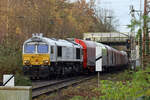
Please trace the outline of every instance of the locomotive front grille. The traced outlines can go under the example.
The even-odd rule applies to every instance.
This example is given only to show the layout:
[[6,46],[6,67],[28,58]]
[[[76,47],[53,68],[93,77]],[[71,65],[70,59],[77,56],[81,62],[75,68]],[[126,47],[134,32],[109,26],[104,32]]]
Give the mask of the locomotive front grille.
[[47,63],[46,64],[49,65],[50,65],[50,55],[48,54],[23,54],[23,65],[45,65],[45,63],[46,61]]

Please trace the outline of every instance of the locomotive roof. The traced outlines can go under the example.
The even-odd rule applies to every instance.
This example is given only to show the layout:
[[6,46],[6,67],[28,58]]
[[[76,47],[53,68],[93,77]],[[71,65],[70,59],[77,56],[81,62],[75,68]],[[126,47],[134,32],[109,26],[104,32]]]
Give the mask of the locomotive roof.
[[88,47],[95,47],[96,46],[95,42],[92,41],[82,40],[86,45]]
[[72,46],[77,47],[81,48],[82,47],[78,44],[73,43],[66,40],[61,39],[57,39],[44,37],[39,36],[35,36],[31,38],[24,42],[24,44],[32,42],[44,42],[50,45],[56,45],[61,46],[74,47]]
[[123,51],[119,51],[121,52],[125,55],[127,55],[127,52]]
[[101,43],[96,42],[95,41],[96,45],[100,45],[103,49],[105,48],[106,49],[105,45]]

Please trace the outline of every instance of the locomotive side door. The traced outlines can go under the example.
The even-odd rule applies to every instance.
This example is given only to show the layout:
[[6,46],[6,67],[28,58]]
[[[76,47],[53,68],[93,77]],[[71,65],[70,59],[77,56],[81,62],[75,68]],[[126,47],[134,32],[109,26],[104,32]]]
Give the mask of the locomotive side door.
[[54,45],[50,45],[50,59],[51,61],[55,61],[55,51],[54,53],[55,49],[55,46]]

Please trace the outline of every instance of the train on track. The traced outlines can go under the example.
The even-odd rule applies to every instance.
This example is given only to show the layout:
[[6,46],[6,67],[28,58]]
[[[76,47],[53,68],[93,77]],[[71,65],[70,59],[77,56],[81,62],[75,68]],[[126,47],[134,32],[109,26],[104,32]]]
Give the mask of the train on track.
[[102,52],[102,70],[106,70],[110,68],[123,68],[123,67],[128,65],[128,60],[127,53],[123,51],[119,51],[109,46],[99,43],[92,41],[83,40],[79,39],[70,39],[68,40],[49,38],[44,37],[40,34],[33,34],[33,36],[29,39],[24,42],[23,47],[22,57],[23,59],[23,71],[25,75],[27,75],[32,78],[43,78],[55,76],[63,76],[73,74],[87,73],[91,73],[95,71],[96,57],[96,50],[99,46]]

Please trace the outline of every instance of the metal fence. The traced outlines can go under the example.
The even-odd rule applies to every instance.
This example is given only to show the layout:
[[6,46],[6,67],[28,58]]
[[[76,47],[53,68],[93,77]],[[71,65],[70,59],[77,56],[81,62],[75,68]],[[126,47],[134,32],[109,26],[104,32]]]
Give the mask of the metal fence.
[[86,40],[90,40],[102,42],[127,42],[125,41],[130,38],[129,37],[127,34],[121,33],[84,33],[84,39]]

